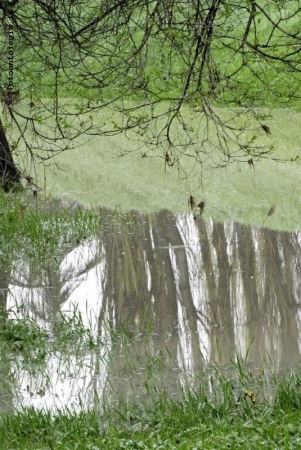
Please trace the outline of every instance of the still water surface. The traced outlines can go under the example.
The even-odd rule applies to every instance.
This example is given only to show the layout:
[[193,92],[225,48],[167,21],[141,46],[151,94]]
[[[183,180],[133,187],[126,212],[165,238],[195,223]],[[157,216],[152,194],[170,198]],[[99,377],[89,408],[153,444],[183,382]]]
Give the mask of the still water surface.
[[278,371],[300,362],[301,340],[301,231],[288,233],[231,222],[219,223],[194,218],[190,214],[175,215],[166,210],[149,216],[133,213],[125,217],[121,226],[109,226],[91,241],[61,251],[53,260],[43,262],[23,261],[12,268],[8,278],[8,288],[2,290],[2,299],[11,318],[31,317],[55,339],[54,324],[62,315],[73,316],[75,308],[81,314],[84,325],[90,328],[98,346],[84,351],[74,348],[46,355],[42,370],[33,370],[20,363],[22,355],[12,360],[6,374],[11,381],[8,393],[3,387],[0,392],[1,408],[28,406],[54,408],[66,406],[71,409],[91,407],[97,401],[105,399],[112,402],[121,398],[144,398],[151,389],[157,391],[167,390],[170,395],[176,395],[182,387],[192,382],[200,371],[214,363],[225,368],[237,354],[247,359],[248,368],[258,370],[273,361]]

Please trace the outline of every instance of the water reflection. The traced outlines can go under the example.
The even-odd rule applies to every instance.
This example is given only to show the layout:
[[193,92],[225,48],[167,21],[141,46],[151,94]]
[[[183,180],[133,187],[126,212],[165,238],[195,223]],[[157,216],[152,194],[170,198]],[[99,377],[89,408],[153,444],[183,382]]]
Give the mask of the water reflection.
[[[72,315],[75,306],[81,314],[85,326],[90,328],[101,344],[95,349],[79,353],[75,348],[69,352],[65,361],[62,354],[48,354],[42,374],[36,375],[12,361],[8,372],[15,374],[14,394],[8,398],[7,403],[50,407],[62,406],[75,407],[79,405],[90,406],[98,399],[145,396],[150,387],[156,390],[167,389],[172,396],[194,375],[211,362],[227,365],[234,354],[248,355],[248,363],[253,367],[262,367],[269,357],[280,368],[300,361],[300,280],[301,232],[288,233],[234,223],[215,223],[194,218],[190,215],[174,215],[167,210],[148,216],[132,213],[129,221],[123,220],[122,225],[106,228],[93,241],[59,253],[55,259],[41,263],[24,261],[13,268],[7,286],[3,280],[2,299],[11,317],[32,317],[55,339],[54,324],[61,314]],[[112,330],[120,330],[125,328],[131,330],[131,336],[120,334],[119,338],[112,338]]]

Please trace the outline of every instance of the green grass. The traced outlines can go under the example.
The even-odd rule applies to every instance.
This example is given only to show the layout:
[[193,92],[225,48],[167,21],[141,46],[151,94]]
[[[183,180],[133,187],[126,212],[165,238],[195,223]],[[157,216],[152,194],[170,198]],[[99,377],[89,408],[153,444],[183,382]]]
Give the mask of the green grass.
[[[10,394],[14,391],[13,395],[18,402],[20,393],[17,388],[22,386],[22,378],[26,373],[29,381],[31,376],[36,379],[31,388],[34,393],[42,395],[49,386],[50,381],[54,375],[48,361],[54,354],[62,363],[58,366],[62,372],[60,379],[66,377],[69,372],[71,377],[76,370],[72,365],[72,355],[77,355],[77,364],[82,364],[81,359],[96,347],[97,341],[92,334],[90,328],[84,326],[81,317],[76,310],[57,315],[46,328],[40,326],[36,318],[29,317],[30,313],[20,318],[16,312],[16,308],[7,311],[1,310],[0,349],[1,368],[3,377],[1,381],[1,395],[3,395],[3,390]],[[23,305],[18,307],[18,313],[25,306]],[[6,395],[2,399],[4,405],[6,402]],[[8,401],[8,409],[12,409]],[[28,381],[28,391],[30,382]]]
[[[48,54],[48,61],[58,64],[60,49],[64,49],[64,69],[57,73],[56,68],[49,69],[35,47],[40,43],[41,36],[29,46],[20,36],[16,36],[15,61],[19,69],[15,75],[15,84],[27,91],[34,73],[35,97],[41,98],[54,96],[58,86],[60,97],[74,97],[106,99],[115,97],[122,92],[124,100],[145,99],[145,86],[147,85],[149,98],[167,99],[175,96],[180,97],[198,44],[195,33],[195,10],[189,5],[173,4],[173,13],[179,22],[176,30],[168,27],[159,33],[155,22],[149,36],[147,46],[141,45],[146,29],[150,27],[148,6],[142,5],[136,6],[126,21],[126,26],[121,25],[114,30],[114,18],[112,18],[110,32],[105,27],[97,28],[87,43],[79,38],[87,52],[85,59],[79,56],[76,63],[74,50],[66,39],[59,48],[57,41],[49,47],[49,37],[56,39],[55,30],[45,22],[46,33],[43,37],[43,48]],[[291,88],[300,86],[300,75],[285,71],[283,65],[275,61],[266,62],[248,48],[244,49],[243,56],[237,52],[240,43],[243,39],[249,16],[249,5],[246,0],[238,8],[228,4],[221,6],[216,18],[216,26],[211,51],[210,69],[215,68],[220,71],[221,85],[225,85],[222,80],[237,69],[244,59],[245,64],[232,81],[239,97],[245,96],[244,102],[255,102],[255,106],[265,106],[276,107],[280,102],[274,91],[280,91],[283,97],[279,104],[288,104],[288,93]],[[273,34],[265,15],[257,10],[257,14],[248,37],[252,44],[260,44],[269,43],[269,51],[275,56],[282,56],[284,41],[277,29]],[[300,30],[300,20],[297,14],[286,21],[285,17],[290,15],[297,7],[265,1],[259,2],[265,11],[272,16],[275,23],[281,17],[281,28],[292,34]],[[74,2],[70,10],[77,18],[76,26],[80,27],[92,20],[99,11],[98,5],[93,2],[81,2],[81,8]],[[199,101],[197,83],[201,63],[200,58],[195,67],[188,95],[192,94],[193,99]],[[25,20],[38,12],[31,3],[27,5],[20,5],[19,10],[23,12]],[[209,94],[209,76],[206,69],[203,74],[202,87],[202,94]],[[65,9],[58,6],[58,14],[62,18],[66,15]],[[229,101],[229,95],[222,93],[218,100]],[[98,81],[88,72],[87,68],[97,73]],[[295,104],[300,110],[300,98]],[[263,79],[263,83],[258,80],[254,73]],[[232,102],[236,95],[231,93]],[[286,82],[289,73],[290,83]],[[256,22],[256,34],[253,28]]]
[[20,319],[17,315],[13,318],[8,318],[9,311],[6,312],[2,311],[0,316],[1,324],[0,337],[1,351],[15,352],[14,351],[28,352],[29,353],[37,348],[41,351],[46,352],[46,346],[48,346],[47,352],[60,350],[63,351],[68,347],[69,350],[74,349],[78,349],[83,346],[93,347],[95,343],[90,329],[84,326],[81,316],[76,309],[68,314],[57,314],[56,320],[52,324],[52,329],[50,333],[40,327],[34,319],[27,317]]
[[4,315],[2,316],[1,324],[0,339],[5,348],[11,351],[24,351],[29,349],[33,350],[37,345],[40,349],[41,346],[45,345],[46,335],[37,325],[36,322],[28,318],[21,320],[4,319]]
[[31,259],[43,260],[52,258],[63,249],[77,245],[86,240],[92,235],[99,233],[103,224],[103,216],[99,213],[91,211],[85,211],[76,205],[63,206],[60,202],[39,200],[35,200],[32,195],[20,194],[8,194],[0,193],[0,261],[3,263],[9,263],[17,261],[24,257]]
[[[11,414],[1,415],[0,424],[0,441],[4,450],[17,448],[30,449],[117,449],[217,449],[241,448],[248,449],[292,449],[299,448],[301,441],[300,421],[301,417],[300,401],[301,397],[299,375],[291,375],[277,379],[275,400],[272,404],[266,400],[253,404],[245,397],[243,387],[239,396],[233,394],[231,380],[222,379],[222,389],[229,394],[220,397],[219,401],[212,401],[212,391],[208,394],[209,382],[204,378],[200,388],[196,391],[187,391],[179,401],[172,400],[162,393],[150,407],[137,402],[130,406],[122,403],[101,413],[97,407],[85,412],[57,411],[55,415],[46,410],[40,411],[29,408]],[[217,378],[221,379],[217,373]]]

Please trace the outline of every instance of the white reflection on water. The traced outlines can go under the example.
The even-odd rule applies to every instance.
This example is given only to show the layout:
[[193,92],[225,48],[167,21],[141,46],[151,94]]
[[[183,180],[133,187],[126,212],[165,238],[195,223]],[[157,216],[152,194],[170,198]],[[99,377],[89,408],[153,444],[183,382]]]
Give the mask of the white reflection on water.
[[[92,406],[96,391],[98,397],[104,396],[107,385],[107,359],[111,349],[111,341],[107,327],[102,327],[100,334],[105,345],[99,347],[96,353],[87,353],[83,355],[71,354],[66,358],[60,353],[47,355],[45,362],[45,368],[42,373],[37,372],[33,375],[29,371],[20,369],[21,364],[17,363],[15,368],[12,362],[11,372],[18,371],[17,382],[15,389],[14,406],[30,406],[52,410],[67,406],[72,409],[77,409],[81,405]],[[96,241],[85,245],[81,245],[70,252],[62,261],[59,268],[60,277],[63,282],[63,289],[70,289],[71,294],[64,303],[60,304],[60,314],[72,317],[75,311],[81,315],[83,325],[90,329],[95,339],[98,335],[98,319],[102,306],[105,271],[105,261],[104,254],[98,263],[89,270],[89,264],[94,258],[98,247]],[[52,335],[52,323],[45,310],[45,287],[24,287],[28,282],[28,271],[23,272],[23,265],[15,268],[13,278],[18,280],[18,285],[9,285],[8,308],[8,317],[12,319],[28,317],[33,318],[39,326]],[[109,319],[108,311],[104,311],[104,323]],[[45,378],[49,377],[49,383]],[[97,375],[95,372],[97,365]]]
[[210,349],[210,342],[208,334],[210,326],[206,317],[206,299],[208,298],[207,291],[207,284],[203,282],[204,276],[202,269],[203,264],[201,251],[200,250],[200,238],[198,229],[192,215],[187,215],[183,214],[178,216],[177,221],[177,225],[183,241],[185,245],[185,249],[186,253],[188,270],[188,276],[193,303],[196,309],[199,313],[200,320],[197,321],[198,340],[201,354],[203,355],[204,360],[207,360]]
[[[95,399],[95,389],[99,392],[105,392],[107,375],[105,356],[105,351],[102,356],[98,374],[96,378],[92,370],[87,369],[96,366],[96,360],[100,357],[95,354],[86,354],[81,358],[80,365],[77,355],[69,355],[68,360],[68,368],[64,366],[61,356],[56,354],[48,355],[46,361],[47,369],[44,373],[39,372],[34,375],[25,371],[19,371],[17,385],[15,389],[18,394],[14,396],[13,404],[17,408],[31,406],[38,409],[46,409],[52,411],[66,407],[77,410],[82,404],[87,408],[92,407]],[[45,377],[47,371],[50,377],[49,383],[45,382]]]
[[185,308],[185,304],[183,301],[181,292],[180,287],[180,276],[179,269],[177,266],[177,262],[176,258],[175,251],[171,246],[169,252],[171,263],[173,269],[176,288],[177,302],[178,324],[179,340],[177,352],[179,366],[186,377],[193,372],[193,357],[191,343],[191,331],[189,325]]

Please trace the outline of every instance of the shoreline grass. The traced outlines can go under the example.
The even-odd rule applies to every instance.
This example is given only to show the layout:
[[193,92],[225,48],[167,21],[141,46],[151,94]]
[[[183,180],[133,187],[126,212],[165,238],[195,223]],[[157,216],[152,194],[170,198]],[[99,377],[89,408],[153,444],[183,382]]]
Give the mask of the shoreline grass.
[[298,448],[301,443],[301,433],[299,424],[301,419],[301,409],[300,376],[291,374],[277,381],[277,390],[275,400],[272,404],[266,400],[259,403],[249,402],[242,388],[239,399],[233,395],[231,380],[223,379],[222,384],[223,395],[218,402],[213,402],[211,397],[202,386],[198,391],[187,391],[179,401],[172,400],[162,393],[150,407],[137,402],[130,406],[124,403],[109,408],[103,413],[96,407],[87,411],[73,412],[67,409],[54,414],[46,410],[38,411],[32,408],[23,409],[12,414],[0,414],[0,439],[3,450],[16,448],[29,449],[111,449],[115,448],[134,449],[148,449],[152,448],[165,449],[218,449],[238,448],[253,449]]

